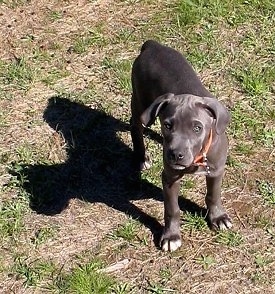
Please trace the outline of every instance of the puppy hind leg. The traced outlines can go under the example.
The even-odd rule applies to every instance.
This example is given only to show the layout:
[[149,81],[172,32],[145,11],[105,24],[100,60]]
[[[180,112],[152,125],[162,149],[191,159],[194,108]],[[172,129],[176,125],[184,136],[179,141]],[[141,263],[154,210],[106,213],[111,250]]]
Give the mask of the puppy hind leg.
[[138,119],[134,116],[132,116],[131,121],[131,135],[133,144],[134,158],[135,163],[139,165],[139,169],[142,170],[149,169],[151,166],[151,162],[149,156],[146,152],[143,135],[144,129],[144,128],[139,118]]

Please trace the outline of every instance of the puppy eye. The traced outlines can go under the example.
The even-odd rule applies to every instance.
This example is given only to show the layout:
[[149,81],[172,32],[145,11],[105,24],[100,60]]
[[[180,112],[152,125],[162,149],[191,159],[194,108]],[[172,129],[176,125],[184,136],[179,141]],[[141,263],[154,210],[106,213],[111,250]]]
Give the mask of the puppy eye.
[[168,122],[165,122],[164,125],[165,128],[169,130],[173,129],[172,128],[172,123]]
[[193,130],[195,133],[199,133],[201,131],[202,127],[200,126],[195,126],[193,129]]

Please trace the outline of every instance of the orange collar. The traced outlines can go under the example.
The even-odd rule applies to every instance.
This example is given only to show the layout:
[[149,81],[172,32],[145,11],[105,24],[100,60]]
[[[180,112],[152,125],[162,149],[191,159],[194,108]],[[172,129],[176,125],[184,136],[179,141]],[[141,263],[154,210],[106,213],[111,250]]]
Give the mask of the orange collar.
[[194,162],[195,165],[200,166],[208,167],[207,162],[207,154],[212,143],[213,135],[212,130],[211,128],[209,135],[208,140],[206,144],[202,149],[200,153],[195,157]]

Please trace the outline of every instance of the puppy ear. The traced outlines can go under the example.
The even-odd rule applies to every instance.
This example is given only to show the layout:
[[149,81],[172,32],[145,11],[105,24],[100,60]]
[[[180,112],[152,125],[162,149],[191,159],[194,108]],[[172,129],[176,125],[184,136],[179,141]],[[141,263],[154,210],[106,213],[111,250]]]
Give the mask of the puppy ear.
[[148,127],[153,124],[160,111],[164,108],[171,99],[172,97],[173,99],[174,95],[175,94],[167,93],[155,99],[153,103],[142,113],[141,118],[141,122],[147,127]]
[[208,97],[203,97],[203,105],[201,105],[207,109],[207,110],[211,112],[216,121],[215,125],[215,129],[217,134],[221,134],[226,131],[225,130],[230,121],[230,114],[229,112],[217,99]]

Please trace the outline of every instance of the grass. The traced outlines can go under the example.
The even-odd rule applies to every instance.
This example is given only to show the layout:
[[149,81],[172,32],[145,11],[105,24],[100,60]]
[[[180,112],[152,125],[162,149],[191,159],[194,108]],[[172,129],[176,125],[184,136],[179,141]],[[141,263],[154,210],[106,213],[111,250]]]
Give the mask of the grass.
[[49,262],[42,262],[38,261],[30,262],[25,257],[17,256],[14,261],[13,272],[17,277],[17,278],[22,280],[24,286],[37,286],[43,278],[55,271],[55,268],[53,263]]
[[161,268],[159,274],[162,280],[163,281],[165,282],[171,279],[172,276],[171,269],[166,267],[165,268]]
[[[0,267],[1,293],[56,293],[196,293],[213,292],[222,293],[274,292],[274,166],[274,106],[275,3],[270,0],[241,0],[223,1],[219,0],[123,1],[87,1],[78,5],[73,1],[49,1],[47,8],[43,2],[1,0],[0,5],[2,26],[0,32],[5,37],[0,45],[0,194]],[[223,203],[233,221],[234,231],[211,233],[203,216],[205,185],[202,177],[185,177],[181,186],[180,205],[183,211],[183,222],[181,228],[183,246],[173,254],[162,253],[158,248],[158,238],[163,222],[163,205],[161,192],[162,146],[150,137],[146,137],[146,145],[151,155],[153,165],[151,169],[142,173],[140,183],[131,172],[132,145],[129,130],[131,87],[130,77],[132,63],[145,39],[156,39],[181,51],[193,65],[205,84],[230,110],[232,121],[227,131],[230,146],[222,192]],[[158,122],[152,129],[159,132]]]
[[103,62],[102,60],[102,65],[104,69],[109,69],[114,77],[117,85],[120,91],[124,92],[122,93],[127,93],[131,92],[131,78],[130,80],[132,63],[130,60],[126,60],[112,61],[112,60],[108,58],[104,58]]
[[[265,102],[255,98],[254,101],[256,104],[256,106],[252,105],[245,105],[241,102],[237,102],[233,108],[231,112],[232,116],[232,126],[231,131],[234,137],[240,137],[244,140],[248,139],[252,137],[255,143],[259,144],[263,144],[268,147],[272,147],[274,143],[274,138],[275,134],[274,129],[270,123],[263,122],[260,118],[264,115],[271,121],[273,116],[273,110],[268,108],[268,103],[264,105],[260,109],[260,104]],[[243,131],[245,128],[246,132]]]
[[[222,18],[226,16],[228,17],[228,23],[232,24],[237,21],[236,16],[236,11],[240,6],[238,5],[238,1],[235,1],[231,7],[229,1],[224,2],[222,1],[210,1],[198,0],[196,1],[178,1],[176,8],[177,14],[177,21],[179,25],[184,26],[197,24],[203,21],[213,21],[213,19],[217,19]],[[230,11],[229,18],[228,15],[229,10]]]
[[61,11],[55,10],[49,10],[48,16],[52,21],[56,21],[62,18],[63,14]]
[[203,255],[197,259],[197,263],[202,265],[202,266],[204,270],[207,270],[210,266],[215,264],[215,261],[213,257],[211,256]]
[[274,205],[275,203],[275,188],[273,184],[269,182],[265,181],[261,181],[259,182],[258,183],[258,188],[260,193],[263,197],[265,202],[270,205]]
[[54,238],[57,230],[57,228],[55,228],[51,226],[52,227],[42,227],[38,229],[35,233],[35,235],[32,241],[35,245],[39,246],[39,245],[44,243],[51,238]]
[[42,82],[46,84],[48,86],[53,85],[59,80],[68,76],[69,76],[69,74],[66,70],[58,69],[53,69],[48,72],[47,76],[45,76],[42,80]]
[[25,209],[24,205],[20,202],[6,201],[0,204],[0,234],[2,241],[9,237],[12,238],[16,238],[18,237],[20,232],[24,229],[23,216]]
[[34,68],[32,68],[25,57],[21,57],[16,57],[15,61],[9,63],[1,62],[0,65],[0,78],[3,82],[3,85],[7,87],[13,87],[16,89],[24,90],[28,90],[30,87],[35,78],[35,72]]
[[[100,271],[103,269],[103,265],[102,261],[94,260],[84,264],[80,264],[71,269],[70,273],[58,270],[53,262],[29,261],[25,258],[19,256],[15,260],[13,271],[18,279],[22,280],[25,287],[32,287],[39,286],[43,289],[59,293],[80,293],[84,294],[93,293],[114,293],[121,294],[128,293],[128,284],[120,284],[110,276]],[[43,280],[50,281],[52,283],[42,283]]]
[[95,272],[102,266],[97,262],[91,262],[89,263],[78,267],[73,270],[69,275],[64,278],[65,283],[62,286],[65,292],[78,293],[84,294],[89,293],[111,293],[110,288],[114,283],[113,279],[103,274]]
[[175,291],[172,289],[164,288],[163,286],[156,284],[151,283],[149,287],[146,288],[148,289],[145,289],[149,292],[147,293],[161,294],[168,293],[172,293]]
[[[272,90],[272,83],[275,79],[275,72],[270,64],[267,64],[263,67],[259,67],[259,65],[251,65],[247,68],[242,69],[238,72],[235,73],[235,77],[239,82],[243,90],[248,95],[252,97],[258,97],[262,95],[268,95]],[[257,105],[253,99],[252,100],[257,107]]]
[[226,245],[231,247],[235,247],[240,245],[244,242],[243,237],[239,232],[229,231],[221,232],[223,231],[219,232],[216,238],[216,240],[218,243]]
[[261,1],[257,0],[247,1],[225,1],[217,0],[213,1],[199,0],[194,0],[192,1],[177,1],[176,7],[177,15],[176,19],[179,25],[184,26],[190,25],[199,24],[204,21],[207,22],[214,22],[222,20],[220,19],[225,19],[227,23],[231,26],[239,25],[247,21],[247,16],[254,13],[255,9],[261,11],[264,15],[265,13],[270,14],[273,7],[274,9],[274,4],[270,1]]
[[129,219],[126,223],[119,226],[118,227],[111,236],[115,238],[121,238],[129,242],[133,241],[137,236],[138,229],[138,225],[136,221],[131,219]]
[[95,44],[101,43],[103,45],[105,41],[104,40],[104,35],[98,30],[91,30],[84,36],[79,36],[75,39],[71,48],[70,47],[70,51],[74,52],[78,54],[82,54],[88,51],[91,46]]
[[8,7],[15,8],[28,2],[30,0],[1,0],[0,3],[1,4],[6,4]]
[[196,213],[194,214],[187,212],[184,217],[184,222],[183,227],[187,229],[194,230],[202,231],[206,229],[207,228],[207,224],[205,220],[202,216],[197,215]]

